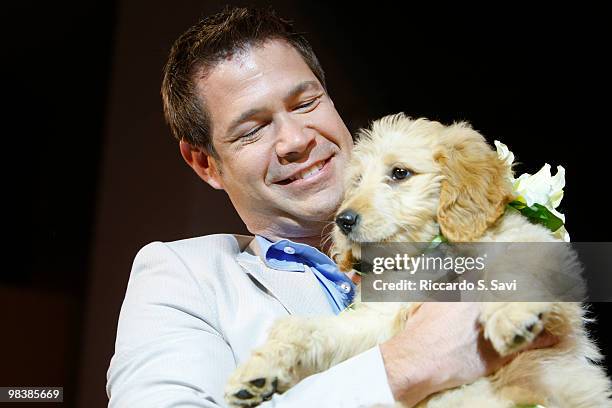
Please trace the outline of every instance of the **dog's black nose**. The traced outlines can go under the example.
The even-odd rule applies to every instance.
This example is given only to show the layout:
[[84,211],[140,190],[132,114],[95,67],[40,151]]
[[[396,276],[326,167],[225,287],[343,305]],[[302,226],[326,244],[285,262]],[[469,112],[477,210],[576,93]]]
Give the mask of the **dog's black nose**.
[[338,215],[336,219],[336,223],[340,228],[344,234],[350,233],[357,222],[359,218],[359,215],[351,209],[349,209],[342,212]]

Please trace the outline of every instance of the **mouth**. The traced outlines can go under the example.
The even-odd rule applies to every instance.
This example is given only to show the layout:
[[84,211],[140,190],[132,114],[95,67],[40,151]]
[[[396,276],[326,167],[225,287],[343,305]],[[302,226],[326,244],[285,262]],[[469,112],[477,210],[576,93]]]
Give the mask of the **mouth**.
[[379,243],[392,242],[403,242],[403,238],[398,238],[398,231],[396,230],[379,234],[364,233],[363,229],[359,228],[355,230],[343,235],[350,244],[354,246],[359,246],[362,244],[375,242]]
[[295,174],[288,178],[275,183],[281,185],[293,185],[304,184],[308,183],[317,179],[324,174],[328,170],[329,164],[333,156],[331,156],[324,160],[317,161],[307,168]]

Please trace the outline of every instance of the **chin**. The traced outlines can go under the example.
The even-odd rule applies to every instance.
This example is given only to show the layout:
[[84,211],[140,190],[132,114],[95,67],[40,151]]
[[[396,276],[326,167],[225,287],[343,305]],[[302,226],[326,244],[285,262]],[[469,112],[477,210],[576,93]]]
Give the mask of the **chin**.
[[[305,218],[311,221],[328,221],[332,219],[342,200],[342,192],[337,190],[331,190],[321,190],[313,196],[309,198],[307,202],[302,201],[292,208],[294,214],[295,213],[298,218]],[[297,207],[301,210],[296,211]]]
[[291,212],[294,215],[295,219],[300,219],[311,222],[320,222],[324,223],[332,221],[335,211],[337,207],[331,206],[325,206],[317,205],[317,203],[313,203],[313,205],[307,207],[303,206],[299,207],[294,207]]

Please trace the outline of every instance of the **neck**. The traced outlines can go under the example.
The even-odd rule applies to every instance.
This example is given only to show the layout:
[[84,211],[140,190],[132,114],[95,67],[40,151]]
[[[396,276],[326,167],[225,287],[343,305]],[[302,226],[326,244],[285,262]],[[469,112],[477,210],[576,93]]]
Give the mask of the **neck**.
[[284,239],[290,240],[294,242],[305,244],[316,248],[325,253],[327,253],[331,245],[331,239],[325,237],[321,231],[307,234],[301,234],[296,231],[292,233],[281,232],[269,230],[264,230],[260,231],[250,231],[251,233],[262,236],[273,242]]
[[291,241],[308,245],[318,249],[324,252],[329,249],[330,243],[328,239],[327,242],[322,242],[323,238],[319,235],[313,236],[283,236],[273,235],[262,233],[264,234],[258,234],[263,236],[272,241],[275,241],[285,239],[291,240]]

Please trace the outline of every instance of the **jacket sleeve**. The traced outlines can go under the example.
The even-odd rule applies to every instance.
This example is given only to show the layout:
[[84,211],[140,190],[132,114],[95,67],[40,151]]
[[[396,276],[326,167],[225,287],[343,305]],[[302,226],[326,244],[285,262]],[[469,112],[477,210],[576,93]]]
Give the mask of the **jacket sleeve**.
[[[170,247],[160,242],[154,242],[142,248],[135,258],[119,320],[115,351],[107,375],[107,391],[110,408],[226,407],[223,392],[226,380],[236,367],[232,349],[220,333],[213,302],[214,291],[201,285]],[[358,407],[381,403],[393,403],[379,349],[375,347],[326,371],[307,378],[287,392],[261,404],[261,408],[340,407]]]

